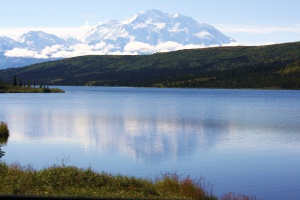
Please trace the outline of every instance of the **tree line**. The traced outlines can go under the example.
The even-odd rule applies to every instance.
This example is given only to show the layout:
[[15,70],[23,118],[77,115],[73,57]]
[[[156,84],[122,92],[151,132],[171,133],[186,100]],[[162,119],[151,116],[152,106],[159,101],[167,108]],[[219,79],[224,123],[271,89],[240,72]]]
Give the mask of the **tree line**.
[[[266,88],[289,89],[300,89],[300,42],[291,43],[271,45],[267,46],[249,47],[242,46],[238,47],[221,47],[213,48],[184,50],[165,53],[158,53],[150,55],[120,56],[111,55],[95,56],[84,56],[61,60],[41,63],[25,67],[12,69],[0,70],[1,76],[7,79],[12,79],[15,73],[30,80],[34,80],[45,83],[49,85],[100,86],[122,86],[145,87],[178,87],[201,88]],[[21,84],[28,85],[28,81],[25,83]]]
[[16,75],[14,75],[13,78],[12,82],[8,82],[4,80],[3,81],[0,76],[0,80],[0,90],[4,90],[9,88],[10,87],[15,87],[34,88],[40,88],[44,90],[44,92],[50,91],[49,86],[47,86],[41,82],[38,87],[35,80],[31,82],[30,80],[25,80],[20,77],[18,79]]

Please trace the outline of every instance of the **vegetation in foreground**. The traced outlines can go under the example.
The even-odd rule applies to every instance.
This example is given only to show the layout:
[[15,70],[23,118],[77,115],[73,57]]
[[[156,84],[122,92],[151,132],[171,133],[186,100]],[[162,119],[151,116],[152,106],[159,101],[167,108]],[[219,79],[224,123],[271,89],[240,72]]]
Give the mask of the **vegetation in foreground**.
[[43,169],[38,171],[33,169],[30,165],[25,167],[17,163],[9,165],[0,161],[0,195],[17,195],[61,197],[81,197],[104,198],[158,199],[182,199],[215,200],[219,199],[224,200],[256,200],[256,197],[242,194],[237,194],[230,192],[218,198],[212,194],[212,186],[202,178],[192,180],[190,177],[182,178],[175,173],[169,174],[162,174],[153,180],[132,177],[120,175],[114,175],[107,173],[97,173],[90,168],[86,169],[78,168],[74,166],[59,165]]
[[160,199],[218,199],[211,194],[205,191],[201,180],[193,180],[188,177],[182,179],[176,174],[164,174],[154,180],[150,180],[120,175],[114,175],[107,173],[98,173],[89,168],[87,169],[82,169],[72,166],[65,166],[65,165],[49,167],[39,171],[35,170],[31,166],[24,167],[17,163],[9,165],[0,161],[0,195],[29,195],[40,196],[81,197],[114,198],[137,198]]

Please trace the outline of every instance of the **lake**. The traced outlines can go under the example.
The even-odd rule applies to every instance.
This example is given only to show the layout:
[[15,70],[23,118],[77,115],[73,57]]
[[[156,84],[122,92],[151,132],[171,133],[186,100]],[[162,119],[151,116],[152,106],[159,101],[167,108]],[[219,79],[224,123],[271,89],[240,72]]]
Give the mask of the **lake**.
[[85,168],[90,167],[94,170],[147,178],[151,178],[166,172],[176,172],[182,176],[203,177],[213,185],[213,193],[219,196],[228,192],[243,193],[255,196],[259,199],[300,199],[300,91],[270,90],[175,89],[100,87],[59,87],[67,93],[47,94],[0,94],[0,121],[7,121],[10,131],[10,136],[7,144],[1,148],[6,152],[2,160],[8,163],[18,162],[22,165],[30,164],[36,169],[62,164],[73,165]]

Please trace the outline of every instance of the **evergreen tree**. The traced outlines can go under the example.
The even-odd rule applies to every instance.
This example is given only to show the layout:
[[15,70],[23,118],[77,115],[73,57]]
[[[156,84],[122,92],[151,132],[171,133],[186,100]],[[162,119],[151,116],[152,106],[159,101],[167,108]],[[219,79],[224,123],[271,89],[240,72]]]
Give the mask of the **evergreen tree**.
[[2,82],[1,78],[0,80],[0,89],[4,89],[4,82]]
[[23,84],[21,78],[19,80],[19,86],[21,86],[22,88]]
[[16,75],[14,75],[13,86],[17,86],[17,80]]

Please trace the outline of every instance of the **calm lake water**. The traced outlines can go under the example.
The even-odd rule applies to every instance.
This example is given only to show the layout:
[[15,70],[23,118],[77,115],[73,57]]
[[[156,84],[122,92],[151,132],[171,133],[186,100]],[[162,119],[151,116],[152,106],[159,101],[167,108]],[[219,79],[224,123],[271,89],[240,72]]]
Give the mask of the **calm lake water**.
[[67,92],[63,94],[0,94],[0,120],[8,123],[11,135],[7,144],[1,148],[6,152],[2,160],[8,163],[18,162],[24,165],[30,164],[36,169],[40,169],[58,164],[74,165],[85,168],[91,167],[95,170],[140,177],[153,177],[165,172],[176,172],[184,176],[198,177],[202,176],[214,185],[213,190],[214,194],[219,195],[228,192],[243,193],[254,195],[259,199],[300,199],[300,91],[244,90],[177,89],[129,88],[99,87],[60,87]]

